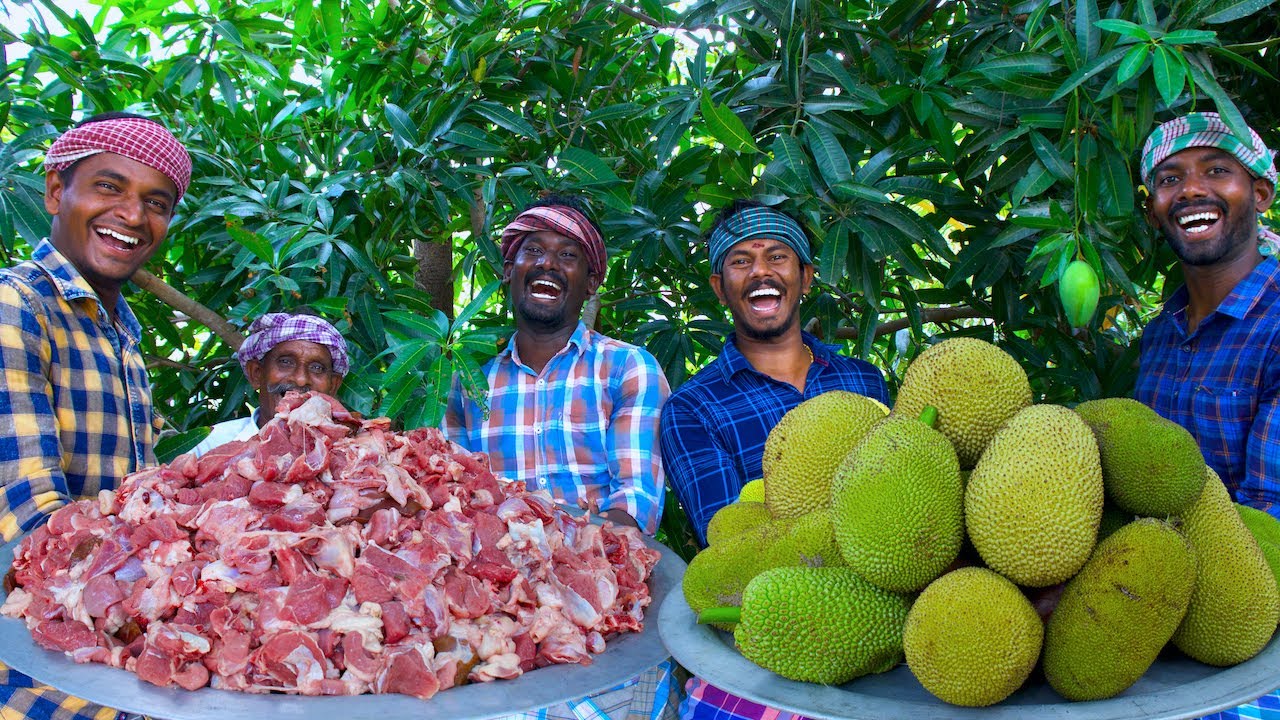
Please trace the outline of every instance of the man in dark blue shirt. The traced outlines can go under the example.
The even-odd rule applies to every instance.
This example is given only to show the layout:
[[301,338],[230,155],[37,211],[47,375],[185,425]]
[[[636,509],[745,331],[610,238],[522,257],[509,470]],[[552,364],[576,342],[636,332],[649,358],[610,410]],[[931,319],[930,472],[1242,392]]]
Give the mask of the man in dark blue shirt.
[[1189,430],[1198,442],[1208,464],[1218,473],[1236,501],[1275,513],[1280,512],[1280,350],[1280,265],[1273,256],[1277,236],[1259,225],[1258,216],[1273,203],[1276,175],[1272,153],[1255,132],[1248,144],[1236,138],[1216,113],[1192,113],[1159,126],[1146,143],[1141,166],[1144,184],[1150,190],[1146,213],[1178,256],[1185,280],[1144,333],[1135,397]]
[[660,426],[663,461],[669,480],[704,546],[708,521],[717,510],[735,500],[744,484],[761,476],[764,446],[768,433],[786,412],[805,400],[831,390],[852,391],[888,404],[888,393],[882,373],[869,363],[837,354],[834,349],[800,329],[799,306],[815,274],[808,237],[792,217],[756,202],[739,200],[720,213],[708,236],[712,288],[733,316],[734,330],[719,356],[673,393],[663,408]]

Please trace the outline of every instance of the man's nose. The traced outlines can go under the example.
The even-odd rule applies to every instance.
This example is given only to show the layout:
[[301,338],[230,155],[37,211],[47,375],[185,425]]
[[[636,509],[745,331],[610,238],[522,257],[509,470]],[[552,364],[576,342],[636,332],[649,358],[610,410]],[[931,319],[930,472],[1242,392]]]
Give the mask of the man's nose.
[[144,202],[141,197],[127,193],[120,197],[113,210],[113,214],[126,224],[135,227],[140,226],[145,212]]

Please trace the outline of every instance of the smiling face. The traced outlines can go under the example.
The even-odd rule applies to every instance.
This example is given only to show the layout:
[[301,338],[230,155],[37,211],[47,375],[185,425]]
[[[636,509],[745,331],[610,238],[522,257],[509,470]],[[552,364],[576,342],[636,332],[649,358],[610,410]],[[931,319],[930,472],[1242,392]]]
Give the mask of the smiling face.
[[796,326],[801,300],[810,287],[814,272],[813,265],[802,265],[796,252],[784,242],[769,238],[743,240],[731,247],[725,257],[721,273],[711,275],[711,284],[718,297],[729,309],[734,320],[735,331],[755,340],[768,340],[782,336]]
[[1147,219],[1160,230],[1181,261],[1187,265],[1204,266],[1226,263],[1257,252],[1257,215],[1269,207],[1274,196],[1274,187],[1266,179],[1256,178],[1232,155],[1218,148],[1196,147],[1175,153],[1156,166],[1153,174],[1151,193],[1147,205]]
[[102,152],[84,159],[62,173],[49,172],[46,177],[45,209],[53,216],[50,239],[59,252],[71,262],[95,290],[108,308],[113,310],[121,287],[159,248],[167,232],[177,195],[175,183],[157,169],[117,154]]
[[599,287],[600,278],[591,272],[583,249],[576,240],[552,231],[538,231],[526,236],[512,260],[505,262],[503,281],[509,284],[517,326],[534,327],[544,331],[558,330],[577,323],[585,300]]
[[332,353],[327,345],[303,340],[289,340],[277,344],[260,360],[250,360],[245,365],[246,374],[251,384],[259,393],[259,420],[262,425],[274,416],[277,403],[290,390],[306,391],[313,390],[335,396],[341,384],[342,376],[333,370]]

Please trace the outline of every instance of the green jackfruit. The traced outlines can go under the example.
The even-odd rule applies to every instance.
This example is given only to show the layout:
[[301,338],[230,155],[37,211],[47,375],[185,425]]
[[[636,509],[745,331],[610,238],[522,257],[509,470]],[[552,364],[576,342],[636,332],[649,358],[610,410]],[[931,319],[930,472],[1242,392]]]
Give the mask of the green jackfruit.
[[895,666],[902,658],[902,633],[909,606],[908,598],[876,588],[848,568],[812,568],[790,567],[767,570],[752,580],[745,590],[740,612],[730,608],[725,614],[710,611],[700,614],[700,621],[737,622],[733,636],[743,657],[787,679],[837,686],[865,674],[884,672]]
[[1268,564],[1280,585],[1280,521],[1269,513],[1246,505],[1236,504],[1237,511],[1246,526],[1254,537],[1263,552]]
[[917,599],[908,614],[903,636],[905,656],[911,672],[927,690],[943,701],[957,705],[976,707],[988,706],[1006,698],[1023,684],[1036,664],[1043,642],[1043,624],[1032,604],[1012,582],[987,568],[966,567],[950,572],[931,583]]
[[1242,662],[1259,653],[1271,638],[1280,617],[1280,596],[1275,579],[1258,544],[1236,511],[1227,489],[1212,469],[1207,469],[1208,476],[1201,494],[1182,514],[1184,532],[1190,541],[1196,558],[1196,585],[1188,610],[1171,641],[1190,657],[1209,665],[1226,666]]
[[1154,410],[1135,400],[1124,398],[1109,398],[1082,403],[1074,409],[1093,430],[1099,446],[1107,497],[1119,508],[1137,515],[1164,518],[1178,514],[1199,496],[1205,481],[1204,460],[1196,441],[1186,429],[1158,415]]
[[1031,403],[1031,392],[1026,373],[1013,357],[997,346],[978,339],[961,337],[947,339],[926,349],[908,367],[894,407],[895,413],[917,418],[927,405],[938,409],[937,429],[953,443],[961,468],[974,468],[987,443],[1007,420]]
[[1099,542],[1113,533],[1136,519],[1134,514],[1120,509],[1104,500],[1103,512],[1099,527],[1097,539]]
[[1085,422],[1068,408],[1051,405],[1034,405],[1019,412],[1000,429],[970,476],[965,498],[965,515],[969,537],[987,565],[1021,586],[1042,587],[1065,581],[1081,568],[1093,550],[1103,507],[1103,482],[1096,441]]
[[738,498],[738,502],[764,502],[764,497],[763,478],[757,478],[745,484],[740,491]]
[[762,459],[765,501],[770,512],[777,518],[795,517],[830,505],[831,483],[836,467],[874,424],[888,414],[888,409],[874,399],[845,391],[830,391],[804,401],[786,413],[768,434]]
[[682,583],[686,602],[695,613],[712,607],[740,605],[743,590],[749,581],[764,570],[782,566],[841,566],[845,563],[835,545],[829,511],[793,518],[772,520],[733,536],[729,541],[711,545],[698,553],[688,565]]
[[1143,518],[1122,527],[1100,543],[1079,574],[1070,580],[1046,627],[1043,663],[1044,674],[1052,687],[1068,700],[1097,700],[1111,697],[1131,686],[1146,672],[1173,634],[1185,614],[1195,585],[1195,560],[1189,541],[1170,525],[1159,519]]
[[832,490],[832,509],[836,541],[845,559],[859,575],[880,587],[895,592],[919,591],[943,572],[958,556],[964,535],[963,511],[964,495],[956,453],[947,438],[919,419],[893,414],[876,424],[837,469]]
[[713,544],[732,537],[754,527],[761,525],[772,519],[762,502],[739,502],[732,503],[721,508],[714,514],[708,524],[706,536],[709,544]]

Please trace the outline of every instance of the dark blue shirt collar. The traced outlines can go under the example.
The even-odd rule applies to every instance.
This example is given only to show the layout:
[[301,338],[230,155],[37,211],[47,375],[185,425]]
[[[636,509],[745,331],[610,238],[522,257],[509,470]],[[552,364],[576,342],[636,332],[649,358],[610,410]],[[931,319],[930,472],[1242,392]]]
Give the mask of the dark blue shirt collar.
[[[736,333],[728,337],[717,360],[725,382],[729,381],[735,374],[745,371],[758,372],[736,346]],[[824,366],[830,365],[832,353],[836,350],[836,346],[827,345],[814,336],[802,330],[802,341],[812,352],[815,363]]]

